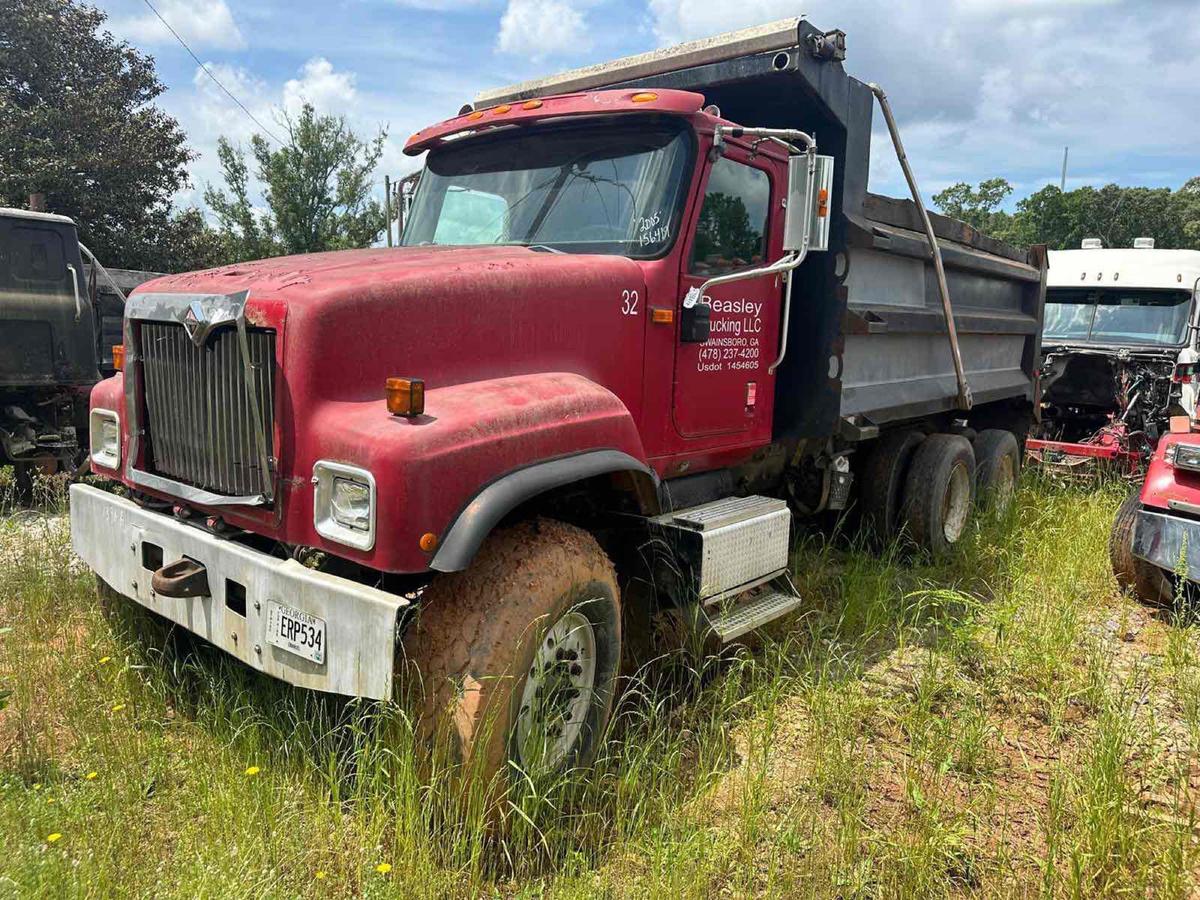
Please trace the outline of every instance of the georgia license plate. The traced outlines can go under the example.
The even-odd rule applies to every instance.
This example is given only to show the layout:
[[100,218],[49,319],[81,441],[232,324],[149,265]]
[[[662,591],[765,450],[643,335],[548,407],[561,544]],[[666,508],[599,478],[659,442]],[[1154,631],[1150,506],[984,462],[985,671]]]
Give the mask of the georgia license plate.
[[293,608],[268,600],[268,614],[267,641],[273,645],[319,664],[323,664],[326,650],[326,625],[325,621]]

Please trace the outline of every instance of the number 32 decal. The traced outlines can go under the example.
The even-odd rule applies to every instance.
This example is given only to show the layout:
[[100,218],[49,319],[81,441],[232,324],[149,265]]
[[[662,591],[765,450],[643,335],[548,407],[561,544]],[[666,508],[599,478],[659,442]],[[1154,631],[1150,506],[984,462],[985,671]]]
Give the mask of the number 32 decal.
[[638,316],[638,311],[639,295],[637,290],[622,290],[621,297],[622,302],[621,307],[622,314],[628,316]]

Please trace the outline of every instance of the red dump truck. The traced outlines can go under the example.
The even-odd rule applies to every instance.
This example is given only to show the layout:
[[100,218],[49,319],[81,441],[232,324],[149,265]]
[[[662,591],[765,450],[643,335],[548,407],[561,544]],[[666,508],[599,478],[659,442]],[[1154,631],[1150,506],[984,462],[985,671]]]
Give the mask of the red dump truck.
[[387,700],[402,673],[419,673],[427,715],[449,711],[461,749],[487,761],[560,766],[587,762],[609,718],[623,652],[644,643],[658,615],[693,623],[715,642],[733,640],[802,606],[787,577],[792,517],[853,508],[885,539],[903,530],[932,553],[947,550],[966,532],[976,486],[1010,489],[1034,413],[1046,256],[999,243],[913,203],[867,193],[872,112],[877,97],[901,150],[884,93],[845,74],[845,37],[794,19],[494,92],[408,140],[407,153],[428,155],[400,247],[266,260],[162,278],[137,288],[126,306],[123,371],[91,394],[92,468],[124,485],[124,496],[81,485],[71,490],[73,542],[109,597],[120,595],[202,637],[257,670],[303,688]]

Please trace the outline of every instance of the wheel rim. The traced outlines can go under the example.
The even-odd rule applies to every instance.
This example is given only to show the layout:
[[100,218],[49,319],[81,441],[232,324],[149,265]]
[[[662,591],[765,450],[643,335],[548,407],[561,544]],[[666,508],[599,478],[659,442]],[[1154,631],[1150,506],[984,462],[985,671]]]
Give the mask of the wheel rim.
[[594,694],[597,670],[596,635],[590,620],[579,611],[570,611],[559,619],[548,631],[537,648],[523,691],[516,724],[517,756],[523,766],[558,767],[579,744]]
[[970,499],[970,478],[965,465],[958,464],[953,467],[943,502],[943,533],[946,540],[952,544],[958,540],[964,530],[968,514]]

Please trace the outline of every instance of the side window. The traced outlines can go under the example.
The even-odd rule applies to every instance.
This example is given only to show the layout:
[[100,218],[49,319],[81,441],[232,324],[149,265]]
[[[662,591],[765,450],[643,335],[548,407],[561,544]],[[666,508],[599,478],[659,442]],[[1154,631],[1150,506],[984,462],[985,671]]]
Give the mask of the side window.
[[690,269],[692,273],[706,276],[761,264],[766,255],[766,231],[770,194],[769,178],[765,172],[723,157],[712,166],[698,222]]
[[10,231],[12,272],[16,280],[23,282],[59,285],[66,277],[66,263],[61,236],[55,231],[43,228],[16,226]]

